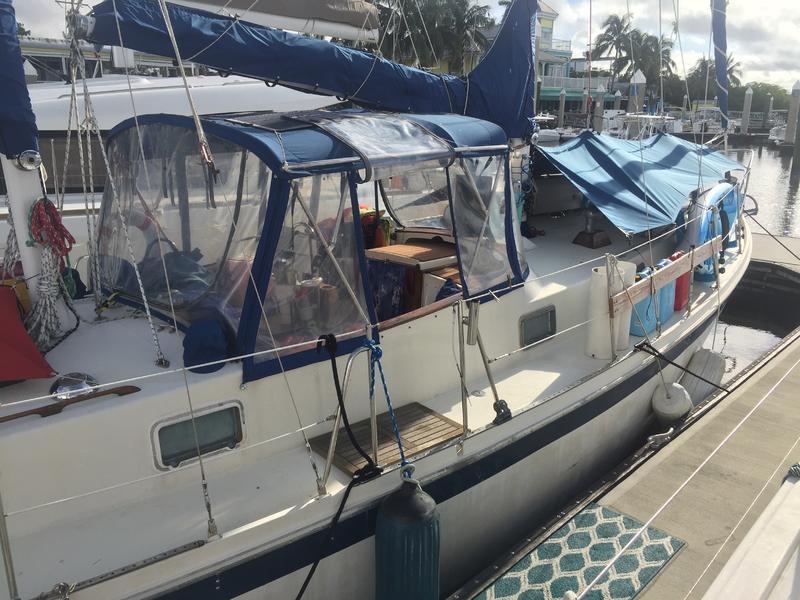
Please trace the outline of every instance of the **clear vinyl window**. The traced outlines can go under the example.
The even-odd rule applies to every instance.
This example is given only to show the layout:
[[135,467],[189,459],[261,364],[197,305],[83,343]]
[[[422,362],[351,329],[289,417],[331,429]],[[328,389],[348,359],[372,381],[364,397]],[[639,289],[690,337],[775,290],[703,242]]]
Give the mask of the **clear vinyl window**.
[[[274,256],[269,285],[264,301],[256,345],[257,351],[316,341],[321,334],[335,334],[363,333],[368,321],[360,267],[348,176],[344,172],[292,180],[289,189],[288,205]],[[255,358],[259,361],[272,359],[275,355],[268,353]]]
[[236,326],[238,322],[263,222],[272,177],[268,168],[252,153],[226,141],[208,136],[217,172],[213,173],[201,159],[196,134],[191,130],[163,124],[148,124],[141,127],[141,146],[135,128],[118,134],[110,145],[109,158],[119,201],[119,210],[113,200],[111,186],[106,186],[100,221],[99,248],[102,283],[104,287],[139,298],[140,292],[122,224],[124,220],[147,299],[155,306],[168,309],[171,296],[179,317],[190,321],[195,311],[215,308]]
[[453,201],[455,228],[463,278],[470,294],[474,294],[511,280],[513,276],[506,240],[506,184],[505,158],[502,154],[477,158],[462,158],[450,167],[450,178]]

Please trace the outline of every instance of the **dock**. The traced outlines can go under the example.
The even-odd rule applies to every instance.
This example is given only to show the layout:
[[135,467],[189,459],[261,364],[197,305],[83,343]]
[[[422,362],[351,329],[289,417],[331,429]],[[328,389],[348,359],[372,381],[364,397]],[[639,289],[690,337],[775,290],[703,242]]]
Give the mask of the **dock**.
[[[797,392],[800,387],[800,328],[796,328],[771,350],[699,407],[697,416],[690,417],[669,436],[655,436],[640,450],[564,508],[561,512],[450,596],[450,600],[480,600],[545,598],[555,600],[574,598],[584,592],[587,599],[604,600],[611,598],[644,600],[701,599],[778,490],[791,466],[800,460],[800,409]],[[789,253],[784,245],[800,257],[800,239],[754,234],[754,255],[747,286],[785,284],[795,298],[800,294],[800,260]],[[585,589],[599,576],[589,592]],[[606,576],[603,569],[613,563]]]

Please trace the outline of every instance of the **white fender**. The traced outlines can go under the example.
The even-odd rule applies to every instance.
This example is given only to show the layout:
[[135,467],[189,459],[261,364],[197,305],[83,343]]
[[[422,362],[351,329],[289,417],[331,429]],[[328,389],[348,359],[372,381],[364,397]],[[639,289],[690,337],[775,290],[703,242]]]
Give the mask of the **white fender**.
[[684,372],[680,380],[683,387],[688,391],[693,405],[696,406],[710,395],[716,388],[689,373],[694,373],[719,385],[722,379],[726,366],[725,358],[722,354],[703,348],[694,353],[687,367],[688,372]]
[[693,407],[691,399],[686,389],[678,383],[668,383],[666,386],[661,384],[657,385],[652,398],[652,408],[658,420],[663,424],[670,424],[677,421],[690,412]]

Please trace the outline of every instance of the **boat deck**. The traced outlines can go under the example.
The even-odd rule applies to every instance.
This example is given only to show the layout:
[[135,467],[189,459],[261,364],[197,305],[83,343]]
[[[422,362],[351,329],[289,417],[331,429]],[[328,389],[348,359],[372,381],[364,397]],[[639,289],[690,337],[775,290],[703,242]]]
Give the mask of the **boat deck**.
[[[577,585],[565,585],[567,553],[560,560],[560,567],[546,583],[553,598],[564,598],[567,591],[581,591],[642,524],[650,524],[642,540],[618,560],[610,576],[619,580],[632,577],[633,587],[620,597],[653,600],[702,597],[778,489],[790,465],[798,461],[800,421],[796,391],[800,383],[800,331],[796,331],[731,387],[731,393],[720,400],[707,417],[699,420],[661,450],[545,539],[533,541],[511,561],[505,561],[505,575],[485,578],[482,589],[462,590],[451,598],[526,598],[541,569],[548,566],[549,556],[541,549],[556,548],[561,538],[572,539],[573,531],[580,531],[587,519],[615,520],[623,524],[612,541],[595,532],[585,553],[593,558],[575,572]],[[642,558],[654,538],[666,543],[655,574]],[[587,597],[606,598],[608,579]],[[615,550],[598,559],[596,550],[610,540]],[[647,523],[673,495],[666,507],[651,522]],[[708,460],[709,455],[722,443],[720,450]],[[751,409],[753,413],[738,426]]]

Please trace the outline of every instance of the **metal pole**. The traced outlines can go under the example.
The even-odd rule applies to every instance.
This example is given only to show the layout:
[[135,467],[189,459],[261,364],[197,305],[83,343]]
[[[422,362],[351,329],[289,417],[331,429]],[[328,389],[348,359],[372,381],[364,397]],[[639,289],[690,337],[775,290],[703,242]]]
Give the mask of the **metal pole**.
[[499,402],[499,395],[496,386],[495,380],[492,374],[485,349],[479,329],[477,331],[477,342],[481,356],[490,385],[495,402]]
[[459,373],[461,386],[462,404],[463,435],[466,436],[468,429],[468,393],[466,385],[466,373],[465,344],[463,328],[464,327],[463,310],[463,300],[459,300],[457,304],[458,337],[459,347]]
[[12,600],[19,600],[20,598],[17,585],[14,567],[11,553],[10,540],[7,528],[6,516],[2,501],[2,497],[0,494],[0,547],[2,548],[3,558],[10,598]]

